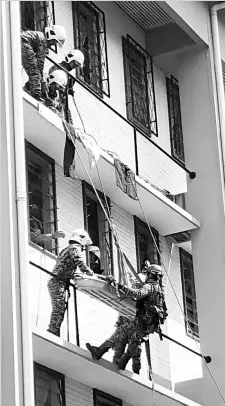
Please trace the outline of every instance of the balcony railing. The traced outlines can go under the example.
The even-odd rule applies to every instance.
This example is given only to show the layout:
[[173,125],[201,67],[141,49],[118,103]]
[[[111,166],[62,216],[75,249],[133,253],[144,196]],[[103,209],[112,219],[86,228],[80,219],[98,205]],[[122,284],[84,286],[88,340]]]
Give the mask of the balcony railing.
[[[186,178],[184,177],[185,171],[191,179],[195,178],[196,174],[185,166],[184,164],[178,161],[166,151],[144,132],[95,93],[90,87],[67,71],[51,58],[47,56],[47,60],[45,66],[45,74],[47,75],[49,68],[53,64],[60,69],[65,71],[69,77],[75,79],[75,96],[84,120],[87,124],[88,132],[91,132],[103,149],[110,150],[114,149],[112,152],[121,154],[120,159],[134,170],[137,175],[154,185],[168,196],[169,194],[176,195],[186,192]],[[94,110],[93,123],[90,112],[98,106],[99,108],[100,116],[96,118]],[[124,142],[127,146],[124,152],[119,146],[122,134]],[[94,97],[87,98],[86,90]],[[164,162],[162,163],[162,155]],[[105,119],[102,120],[103,115]],[[113,148],[114,144],[116,148]]]
[[[70,297],[61,330],[61,337],[70,343],[80,347],[86,349],[85,342],[90,342],[95,345],[100,345],[103,340],[109,337],[112,333],[112,326],[115,324],[118,314],[115,310],[104,304],[99,300],[88,295],[76,289],[73,283],[70,283]],[[51,301],[47,286],[48,280],[53,274],[40,265],[30,262],[29,284],[31,313],[33,331],[45,331],[47,330],[51,312]],[[188,351],[198,357],[203,357],[198,352],[186,346],[174,338],[169,337],[168,335],[163,333],[164,340],[162,341],[156,338],[152,341],[150,346],[146,345],[142,355],[142,366],[140,374],[141,377],[151,379],[150,368],[152,362],[154,368],[155,360],[155,352],[157,355],[157,363],[159,360],[159,354],[161,350],[163,355],[167,346],[167,340]],[[109,361],[112,361],[112,353],[110,352],[103,357]],[[210,362],[210,357],[205,357],[206,362]],[[128,369],[131,369],[131,365],[128,364]],[[167,385],[169,388],[169,381]]]

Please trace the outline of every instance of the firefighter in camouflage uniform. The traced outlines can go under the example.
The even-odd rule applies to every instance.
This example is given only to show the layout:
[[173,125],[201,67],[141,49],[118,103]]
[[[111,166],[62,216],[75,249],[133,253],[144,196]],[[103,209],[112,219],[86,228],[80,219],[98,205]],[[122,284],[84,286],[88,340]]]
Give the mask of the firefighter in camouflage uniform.
[[[78,49],[71,50],[66,56],[64,60],[59,63],[60,66],[68,72],[70,72],[77,68],[82,70],[84,63],[84,56],[82,52]],[[73,143],[68,136],[66,137],[64,153],[64,177],[71,177],[71,171],[73,168],[73,163],[75,152],[75,148]],[[75,83],[75,79],[69,75],[67,75],[68,80],[67,81],[67,86],[64,94],[74,97],[74,92],[73,88]],[[73,125],[71,113],[68,106],[68,102],[64,103],[65,113],[65,117],[64,117],[69,124]],[[49,78],[57,70],[59,69],[59,66],[53,65],[49,70]]]
[[[76,274],[80,272],[85,273],[88,275],[92,276],[93,272],[90,268],[86,266],[82,257],[82,252],[85,246],[91,245],[92,242],[87,232],[81,229],[77,229],[72,232],[69,241],[69,245],[64,249],[60,253],[53,271],[54,276],[48,281],[48,287],[52,303],[52,311],[50,319],[50,323],[47,331],[57,336],[60,336],[60,328],[63,321],[66,308],[66,297],[69,286],[70,280],[75,278]],[[76,270],[78,266],[80,270]]]
[[[136,373],[139,373],[141,366],[140,358],[141,354],[141,343],[144,337],[157,331],[164,322],[167,316],[167,311],[162,284],[162,273],[160,265],[151,265],[142,271],[145,273],[145,282],[142,288],[138,289],[134,289],[118,284],[118,288],[128,297],[136,301],[136,315],[134,319],[126,321],[117,328],[114,334],[99,347],[91,346],[88,342],[86,345],[95,360],[100,359],[104,353],[108,351],[109,348],[114,348],[115,352],[114,361],[122,371],[124,370],[129,360],[134,357],[137,361],[134,367]],[[128,346],[125,353],[126,344]]]
[[43,73],[45,58],[49,51],[50,47],[56,44],[60,46],[64,44],[66,36],[65,30],[62,26],[54,25],[53,26],[45,28],[45,34],[41,32],[28,30],[21,32],[21,42],[22,60],[22,64],[29,78],[29,82],[25,85],[25,89],[29,89],[31,95],[38,100],[40,100],[42,90],[41,87],[42,87],[41,83],[44,83],[43,77]]

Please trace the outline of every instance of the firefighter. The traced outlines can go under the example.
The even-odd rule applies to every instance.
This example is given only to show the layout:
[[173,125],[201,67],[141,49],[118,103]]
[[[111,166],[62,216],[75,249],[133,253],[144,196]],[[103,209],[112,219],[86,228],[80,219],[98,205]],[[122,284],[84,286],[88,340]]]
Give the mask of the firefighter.
[[99,247],[95,246],[90,246],[89,251],[90,263],[90,267],[93,271],[95,274],[102,275],[104,271],[105,270],[101,269],[100,260],[100,252]]
[[[75,50],[71,50],[67,55],[66,53],[65,59],[58,64],[68,72],[70,72],[76,68],[83,68],[84,62],[84,56],[82,52],[78,49],[73,49]],[[75,81],[70,75],[68,78],[68,91],[73,97],[73,88]],[[56,70],[60,69],[59,66],[53,65],[49,70],[48,74],[50,75],[52,73]]]
[[[84,54],[78,49],[74,49],[69,52],[65,57],[63,61],[58,64],[69,72],[70,72],[76,68],[83,68],[84,62]],[[70,138],[66,137],[64,152],[64,177],[74,177],[74,168],[73,163],[75,152],[75,148],[73,143]],[[67,91],[66,91],[68,95],[74,97],[74,93],[73,88],[75,83],[75,79],[68,75]],[[71,114],[67,103],[67,113],[65,118],[72,126],[73,124]],[[54,64],[49,71],[50,76],[54,71],[60,68]]]
[[50,74],[47,78],[47,96],[45,99],[45,104],[55,112],[65,119],[67,118],[67,114],[69,114],[70,119],[71,117],[70,112],[67,111],[67,99],[66,101],[67,96],[66,93],[67,77],[66,73],[61,70],[55,70],[54,72]]
[[[60,336],[60,328],[63,321],[66,308],[66,299],[67,291],[69,291],[69,286],[70,280],[75,278],[77,271],[79,272],[85,273],[90,276],[93,276],[93,272],[90,268],[86,266],[82,257],[82,252],[86,246],[93,244],[87,232],[82,229],[75,229],[71,234],[69,241],[69,245],[61,251],[56,262],[56,264],[53,270],[53,274],[48,283],[48,287],[52,303],[52,311],[50,319],[50,323],[47,331],[57,336]],[[79,271],[77,269],[79,266]]]
[[[162,284],[162,271],[160,265],[151,265],[143,270],[145,276],[145,282],[142,288],[138,289],[132,289],[118,283],[118,287],[126,296],[136,301],[136,314],[135,318],[124,323],[117,328],[114,334],[99,347],[91,346],[88,342],[86,345],[95,360],[100,359],[104,353],[108,351],[108,349],[114,347],[116,352],[122,354],[120,359],[114,360],[118,365],[119,369],[124,370],[129,360],[134,357],[138,356],[140,362],[141,350],[141,343],[144,337],[157,331],[160,329],[160,324],[163,324],[167,316],[167,311]],[[138,374],[142,364],[137,365],[137,372]],[[127,349],[125,350],[127,344]]]
[[66,33],[64,27],[57,25],[53,25],[53,26],[45,28],[45,34],[41,32],[37,31],[31,31],[29,30],[21,32],[21,42],[22,60],[22,64],[29,78],[29,83],[25,85],[25,89],[29,88],[30,94],[38,100],[40,100],[41,94],[41,82],[46,83],[43,79],[43,73],[45,58],[49,51],[50,47],[56,44],[62,47],[65,41],[66,37]]

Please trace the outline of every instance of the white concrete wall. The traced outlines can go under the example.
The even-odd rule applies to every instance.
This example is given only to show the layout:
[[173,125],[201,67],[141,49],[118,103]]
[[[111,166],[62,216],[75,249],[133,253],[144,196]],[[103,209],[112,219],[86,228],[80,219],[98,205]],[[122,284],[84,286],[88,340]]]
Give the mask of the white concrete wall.
[[[225,284],[225,259],[224,248],[225,234],[224,219],[225,215],[224,202],[224,181],[221,168],[221,159],[219,135],[215,114],[212,76],[209,54],[207,50],[200,52],[191,52],[183,57],[183,62],[180,66],[179,78],[185,145],[185,151],[188,165],[196,169],[197,177],[189,186],[187,198],[187,208],[200,220],[201,228],[192,234],[192,242],[199,325],[200,333],[200,339],[203,353],[212,357],[212,362],[209,366],[222,390],[225,394],[224,368],[225,360],[224,344],[225,336],[224,308],[225,304],[224,288]],[[198,392],[204,405],[209,406],[213,404],[220,406],[223,402],[209,376],[208,371],[204,369],[204,378],[208,380],[203,391]]]
[[[190,380],[198,374],[199,368],[199,358],[191,356],[186,350],[179,352],[183,358],[176,357],[177,351],[180,351],[176,344],[171,345],[165,338],[161,343],[157,335],[150,336],[152,364],[156,382],[168,388],[175,388],[175,384],[180,381],[180,376]],[[85,349],[85,343],[90,342],[95,345],[99,345],[112,334],[118,313],[108,306],[82,292],[77,292],[79,333],[81,347]],[[81,181],[63,178],[63,169],[56,164],[56,185],[59,228],[66,232],[66,238],[60,240],[60,249],[64,248],[67,243],[69,234],[74,227],[82,227],[84,223]],[[51,310],[51,305],[47,287],[48,276],[34,267],[30,267],[30,273],[31,311],[33,328],[47,329]],[[113,202],[111,202],[113,220],[118,232],[121,247],[135,268],[137,268],[136,248],[135,243],[134,224],[132,216],[124,211]],[[164,276],[164,283],[166,287],[166,297],[169,310],[169,322],[163,327],[163,331],[191,348],[195,348],[192,340],[186,336],[184,318],[165,275]],[[174,247],[170,276],[181,304],[183,303],[178,249]],[[30,260],[51,271],[54,265],[54,258],[41,252],[33,247],[30,247]],[[76,335],[73,293],[69,302],[69,325],[70,335],[69,340],[76,345]],[[171,241],[160,236],[160,245],[165,266],[168,267],[171,245]],[[143,347],[141,376],[146,378],[148,372],[144,345]],[[67,314],[62,326],[61,335],[67,340]],[[117,274],[117,259],[116,250],[114,245],[114,264],[115,274]],[[111,361],[113,354],[111,350],[104,357]],[[127,368],[131,370],[131,362]],[[193,364],[195,373],[193,375]]]
[[[92,134],[103,149],[113,152],[118,155],[121,161],[128,165],[131,169],[135,170],[135,163],[134,140],[133,128],[127,123],[117,116],[105,106],[95,97],[90,94],[87,90],[77,83],[75,86],[76,96],[76,101],[82,116],[85,126],[86,132]],[[122,46],[122,36],[130,35],[141,45],[145,48],[145,32],[116,5],[112,2],[96,2],[101,10],[105,13],[107,46],[109,71],[110,97],[104,96],[104,100],[117,111],[126,118],[125,91]],[[186,192],[186,173],[138,132],[137,137],[139,168],[140,175],[160,188],[164,188],[175,194]],[[170,139],[166,87],[165,75],[156,68],[154,69],[157,117],[158,121],[158,137],[152,136],[152,140],[170,154]],[[65,26],[67,31],[67,43],[58,54],[51,53],[51,57],[58,62],[62,60],[65,54],[74,44],[73,34],[72,11],[72,2],[55,2],[55,8],[56,22]],[[75,127],[83,128],[76,111],[73,106],[72,113]],[[49,66],[49,62],[46,62],[45,70],[47,73]]]

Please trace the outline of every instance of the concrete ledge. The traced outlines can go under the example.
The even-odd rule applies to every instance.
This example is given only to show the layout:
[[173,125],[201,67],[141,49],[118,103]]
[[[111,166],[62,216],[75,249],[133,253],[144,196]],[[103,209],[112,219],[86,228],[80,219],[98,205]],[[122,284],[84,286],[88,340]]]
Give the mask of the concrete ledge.
[[[71,344],[64,340],[46,332],[37,329],[33,333],[33,351],[34,361],[60,372],[67,376],[92,388],[97,388],[105,392],[113,395],[121,399],[125,402],[133,406],[154,406],[152,387],[152,382],[141,378],[137,375],[127,371],[119,371],[115,365],[105,360],[97,362],[93,361],[89,352],[77,346]],[[161,406],[177,406],[181,405],[192,406],[200,406],[200,405],[177,394],[157,384],[155,386],[156,403]]]
[[[31,143],[54,159],[56,163],[62,166],[65,140],[65,134],[62,122],[59,116],[24,92],[24,112],[25,134],[26,139]],[[200,224],[192,215],[188,213],[138,176],[136,176],[137,191],[144,210],[150,224],[157,229],[161,236],[173,234],[198,228]],[[127,212],[140,218],[145,221],[143,214],[138,201],[132,199],[118,188],[116,184],[114,161],[113,157],[101,149],[101,154],[98,165],[105,191],[109,198]],[[97,189],[101,190],[101,183],[96,168],[90,169],[87,151],[78,140],[77,148],[81,157],[86,166]],[[76,158],[76,174],[80,180],[84,180],[90,183],[89,179],[80,161],[79,157]],[[29,116],[29,120],[25,119]]]

